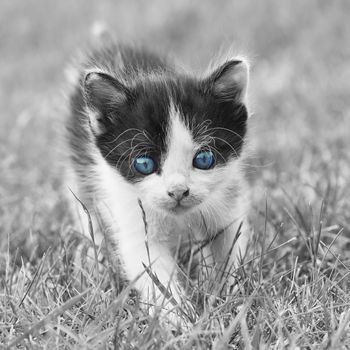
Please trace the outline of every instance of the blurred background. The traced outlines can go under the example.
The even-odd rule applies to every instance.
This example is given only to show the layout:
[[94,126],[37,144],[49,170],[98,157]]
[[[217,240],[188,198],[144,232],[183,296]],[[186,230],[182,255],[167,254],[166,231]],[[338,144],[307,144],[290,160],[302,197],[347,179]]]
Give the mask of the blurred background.
[[300,209],[302,222],[319,216],[322,202],[326,234],[333,234],[340,227],[345,227],[344,236],[349,238],[350,208],[350,155],[350,100],[350,2],[346,0],[331,1],[301,0],[232,1],[186,0],[168,1],[157,0],[147,1],[100,1],[4,0],[0,4],[0,225],[0,251],[12,250],[20,245],[27,255],[34,254],[38,242],[60,235],[68,217],[63,194],[67,189],[62,188],[63,166],[58,160],[62,146],[59,139],[66,111],[64,70],[76,52],[85,46],[91,35],[91,29],[96,22],[105,24],[117,38],[125,42],[135,42],[160,52],[171,53],[182,63],[198,71],[205,69],[210,59],[219,52],[230,48],[247,54],[252,63],[251,80],[251,99],[253,116],[250,121],[252,130],[251,138],[255,148],[247,167],[254,195],[255,229],[259,232],[259,214],[264,211],[266,199],[273,224],[288,220],[288,207]]

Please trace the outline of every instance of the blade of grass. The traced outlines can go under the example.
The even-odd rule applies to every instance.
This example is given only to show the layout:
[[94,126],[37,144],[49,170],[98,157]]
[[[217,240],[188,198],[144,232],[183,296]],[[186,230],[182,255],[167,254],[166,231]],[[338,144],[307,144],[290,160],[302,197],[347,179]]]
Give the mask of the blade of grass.
[[88,222],[88,229],[93,243],[93,247],[95,262],[95,269],[96,279],[99,283],[100,278],[99,273],[99,266],[98,255],[96,247],[94,231],[92,221],[92,219],[89,211],[85,205],[77,196],[71,189],[69,189],[70,191],[81,206],[83,210],[87,216]]
[[38,330],[46,325],[51,320],[57,317],[62,314],[68,309],[75,305],[79,301],[86,295],[90,292],[90,288],[84,292],[70,299],[66,303],[59,307],[53,310],[45,317],[27,330],[20,336],[18,337],[5,347],[4,350],[9,350],[14,347],[23,342],[27,338],[35,334]]

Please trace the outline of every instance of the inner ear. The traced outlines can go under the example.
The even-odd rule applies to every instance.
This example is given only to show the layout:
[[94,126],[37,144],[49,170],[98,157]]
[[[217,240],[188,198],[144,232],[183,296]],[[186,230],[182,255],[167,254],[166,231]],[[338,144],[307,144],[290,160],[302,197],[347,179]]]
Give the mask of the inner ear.
[[246,95],[248,86],[249,74],[249,69],[248,65],[245,61],[241,60],[230,60],[225,63],[216,69],[211,75],[208,80],[209,85],[210,83],[211,91],[214,96],[222,100],[228,101],[231,100],[235,100],[238,102],[244,102]]
[[112,112],[117,112],[118,108],[126,102],[128,97],[128,89],[121,83],[117,79],[106,73],[93,71],[86,73],[83,84],[83,88],[85,100],[89,115],[91,128],[95,134],[99,134],[103,133],[110,117]]

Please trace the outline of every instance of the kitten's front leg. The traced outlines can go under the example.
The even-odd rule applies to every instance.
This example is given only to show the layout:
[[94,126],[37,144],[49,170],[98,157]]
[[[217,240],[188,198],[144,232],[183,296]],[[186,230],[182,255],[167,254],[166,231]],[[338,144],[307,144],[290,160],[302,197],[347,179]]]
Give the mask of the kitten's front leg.
[[141,303],[151,306],[150,310],[155,313],[158,311],[162,313],[171,313],[176,314],[179,305],[181,305],[183,297],[183,291],[177,280],[177,273],[178,269],[176,263],[169,250],[165,247],[156,242],[148,241],[146,244],[144,232],[133,232],[128,235],[129,239],[126,241],[121,240],[119,246],[121,256],[126,274],[129,280],[133,282],[141,297]]
[[228,286],[232,285],[236,282],[233,273],[235,268],[239,267],[240,259],[244,257],[245,255],[249,238],[249,227],[245,220],[230,225],[214,239],[211,245],[211,248],[215,264],[215,268],[219,277],[227,282]]

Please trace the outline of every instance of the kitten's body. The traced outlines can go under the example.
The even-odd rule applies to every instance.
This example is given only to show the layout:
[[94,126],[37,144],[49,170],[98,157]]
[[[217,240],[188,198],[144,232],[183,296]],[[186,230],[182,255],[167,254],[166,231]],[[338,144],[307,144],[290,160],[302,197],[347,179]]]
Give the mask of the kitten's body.
[[[121,264],[121,271],[129,281],[133,281],[145,300],[154,289],[152,278],[144,270],[144,265],[149,266],[164,286],[169,286],[176,299],[180,288],[177,282],[178,267],[176,257],[192,246],[210,240],[203,250],[207,266],[221,270],[228,255],[227,278],[230,279],[229,269],[245,251],[248,237],[246,218],[248,206],[248,191],[241,165],[246,128],[247,110],[245,104],[248,68],[244,62],[236,60],[226,61],[214,73],[202,79],[176,72],[174,66],[166,61],[144,51],[118,45],[111,44],[92,53],[78,68],[78,78],[71,100],[72,115],[68,122],[69,140],[77,187],[73,189],[95,218],[99,218],[108,241]],[[144,154],[151,157],[157,167],[150,175],[142,175],[135,170],[133,160]],[[203,149],[215,154],[215,166],[206,170],[195,168],[193,158]],[[241,233],[230,254],[238,229],[242,223]],[[156,290],[157,303],[162,303],[161,293]]]

